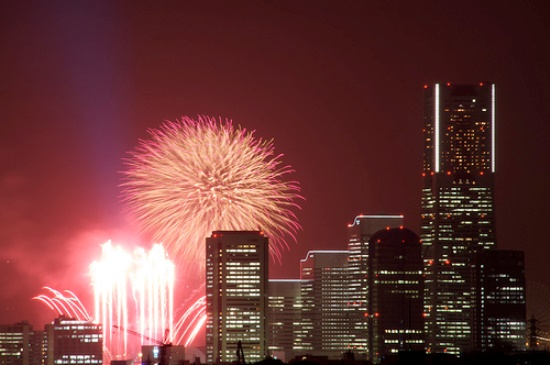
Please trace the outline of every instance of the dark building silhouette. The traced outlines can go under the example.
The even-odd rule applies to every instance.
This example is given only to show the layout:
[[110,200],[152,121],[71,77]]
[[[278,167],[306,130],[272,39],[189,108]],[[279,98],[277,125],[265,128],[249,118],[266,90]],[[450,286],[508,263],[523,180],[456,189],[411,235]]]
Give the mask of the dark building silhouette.
[[365,355],[366,358],[372,358],[372,354],[366,352],[371,348],[367,346],[368,334],[370,330],[368,327],[368,318],[365,314],[370,311],[367,309],[369,294],[368,275],[369,251],[370,247],[369,242],[373,234],[382,229],[391,228],[398,228],[403,226],[404,215],[375,214],[377,215],[362,215],[356,216],[352,224],[348,224],[348,249],[349,253],[348,264],[348,314],[350,319],[349,350],[359,355]]
[[524,253],[520,251],[498,250],[486,250],[478,253],[475,266],[476,305],[474,307],[475,318],[474,327],[474,348],[483,351],[515,351],[526,350],[526,311]]
[[365,316],[368,323],[367,344],[369,353],[373,362],[379,362],[384,355],[395,354],[405,350],[410,351],[424,351],[423,288],[423,281],[421,247],[420,239],[414,232],[405,228],[389,228],[378,231],[370,238],[367,259],[367,285],[370,289],[367,301],[367,312]]

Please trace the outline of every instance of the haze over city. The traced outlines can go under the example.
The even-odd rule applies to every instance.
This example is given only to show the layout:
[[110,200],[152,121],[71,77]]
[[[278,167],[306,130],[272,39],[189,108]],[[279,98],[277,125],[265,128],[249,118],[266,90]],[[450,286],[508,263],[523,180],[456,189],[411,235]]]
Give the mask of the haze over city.
[[549,74],[550,58],[546,51],[550,27],[550,8],[544,1],[510,3],[465,1],[458,4],[432,1],[371,4],[367,2],[264,1],[229,3],[63,2],[7,3],[0,15],[1,82],[0,91],[0,212],[1,304],[1,323],[28,319],[39,327],[56,315],[32,299],[46,285],[75,291],[83,301],[90,301],[88,265],[101,254],[100,245],[109,239],[126,246],[151,246],[150,237],[141,236],[123,211],[124,205],[120,200],[123,160],[150,128],[157,128],[166,120],[174,121],[184,116],[207,115],[228,118],[264,139],[273,139],[276,153],[296,171],[290,177],[300,182],[304,199],[297,214],[302,227],[280,264],[272,261],[270,268],[272,278],[298,277],[299,261],[312,249],[346,249],[346,226],[360,213],[404,213],[406,226],[419,233],[422,148],[423,85],[435,82],[468,83],[494,81],[497,95],[496,218],[498,248],[525,250],[527,281],[539,283],[538,299],[550,303],[550,279],[547,262],[550,250],[543,228],[548,221],[550,140]]

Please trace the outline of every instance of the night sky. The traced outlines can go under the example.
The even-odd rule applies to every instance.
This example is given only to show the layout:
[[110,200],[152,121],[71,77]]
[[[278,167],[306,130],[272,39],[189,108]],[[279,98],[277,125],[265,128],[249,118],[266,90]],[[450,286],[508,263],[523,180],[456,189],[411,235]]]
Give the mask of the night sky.
[[298,277],[299,260],[311,249],[346,249],[347,227],[359,213],[404,213],[406,226],[419,233],[421,179],[423,84],[437,82],[467,83],[496,82],[497,91],[497,147],[496,208],[498,248],[525,250],[527,279],[550,287],[550,242],[546,230],[550,217],[550,55],[550,4],[546,1],[383,1],[283,1],[187,2],[84,1],[14,2],[4,2],[0,14],[0,257],[0,323],[29,319],[39,328],[54,317],[42,304],[30,300],[44,285],[73,290],[86,301],[90,293],[88,264],[99,256],[101,244],[109,239],[130,247],[135,243],[145,245],[123,212],[119,201],[122,161],[149,129],[187,114],[227,117],[265,139],[274,139],[275,149],[297,172],[290,177],[300,181],[305,199],[297,216],[303,228],[281,266],[271,263],[272,278]]

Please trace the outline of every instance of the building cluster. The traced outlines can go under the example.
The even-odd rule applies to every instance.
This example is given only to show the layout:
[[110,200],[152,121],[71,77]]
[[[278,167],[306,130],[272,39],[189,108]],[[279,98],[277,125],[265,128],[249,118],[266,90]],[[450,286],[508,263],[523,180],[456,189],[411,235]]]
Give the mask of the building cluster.
[[252,363],[272,354],[286,361],[307,354],[339,359],[346,353],[378,364],[385,356],[408,350],[459,355],[474,351],[525,350],[526,328],[524,252],[497,250],[496,245],[494,190],[495,170],[495,84],[481,83],[475,85],[425,85],[424,142],[420,236],[403,226],[403,215],[359,215],[349,227],[347,251],[311,251],[300,263],[300,278],[288,280],[270,280],[266,279],[268,238],[260,232],[215,232],[207,240],[207,363],[233,362],[239,347]]
[[32,326],[26,322],[7,325],[0,325],[0,365],[16,365],[39,364],[49,365],[60,364],[103,364],[103,337],[101,325],[85,321],[61,317],[56,319],[52,323],[46,324],[44,330],[34,330]]
[[[495,86],[489,82],[475,85],[425,85],[424,148],[422,173],[421,218],[420,236],[405,227],[403,215],[359,215],[348,225],[347,250],[310,251],[300,263],[300,278],[277,280],[268,280],[269,245],[267,237],[260,231],[215,231],[206,241],[206,363],[258,363],[270,354],[288,362],[298,356],[319,356],[329,359],[353,358],[379,363],[387,356],[401,352],[462,355],[476,351],[525,351],[526,326],[525,270],[523,252],[498,250],[496,243],[494,194],[495,166]],[[102,333],[100,325],[60,317],[42,331],[34,331],[28,323],[0,326],[0,364],[102,364]]]
[[[113,365],[131,365],[135,363],[134,359],[110,359],[112,355],[109,350],[105,348],[103,338],[102,325],[88,321],[61,316],[45,326],[44,330],[34,330],[32,325],[25,321],[18,323],[0,325],[0,365],[89,365],[109,363]],[[185,361],[185,350],[184,346],[167,343],[156,345],[142,345],[140,354],[136,358],[138,363],[148,364],[175,365],[189,363]]]

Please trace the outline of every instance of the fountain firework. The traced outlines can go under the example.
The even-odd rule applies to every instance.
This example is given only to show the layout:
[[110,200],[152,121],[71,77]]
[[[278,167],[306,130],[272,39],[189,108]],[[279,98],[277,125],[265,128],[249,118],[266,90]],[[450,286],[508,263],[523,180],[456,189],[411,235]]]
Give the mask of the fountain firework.
[[173,337],[173,294],[175,271],[174,264],[168,259],[162,246],[157,244],[148,252],[141,248],[136,249],[131,256],[119,246],[113,246],[110,241],[102,245],[102,255],[100,261],[94,261],[90,266],[91,281],[94,293],[94,320],[103,324],[105,346],[115,355],[128,355],[128,335],[127,330],[131,329],[142,335],[141,342],[149,338],[162,340],[166,330]]
[[41,302],[60,316],[101,323],[104,331],[104,346],[108,359],[128,354],[128,344],[132,342],[127,335],[128,330],[142,334],[140,344],[150,343],[149,338],[161,341],[167,328],[170,336],[167,340],[179,345],[189,346],[205,322],[204,297],[200,298],[186,309],[176,322],[172,320],[174,313],[173,305],[174,265],[167,259],[163,247],[157,244],[148,252],[141,248],[136,249],[132,256],[120,247],[107,242],[103,245],[101,258],[90,265],[95,305],[94,316],[91,316],[76,294],[69,290],[59,291],[49,287],[44,287],[45,293],[32,298]]

